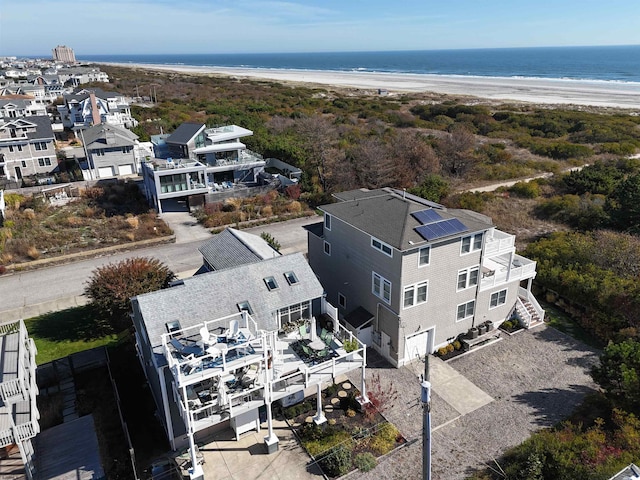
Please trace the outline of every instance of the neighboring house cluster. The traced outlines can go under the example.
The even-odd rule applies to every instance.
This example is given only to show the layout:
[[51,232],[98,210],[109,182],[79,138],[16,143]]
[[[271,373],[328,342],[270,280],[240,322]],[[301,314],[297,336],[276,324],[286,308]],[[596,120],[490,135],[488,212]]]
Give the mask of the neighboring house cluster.
[[340,315],[350,330],[394,365],[400,366],[450,343],[466,332],[473,338],[477,332],[491,331],[507,319],[516,316],[528,327],[540,324],[544,312],[531,292],[532,281],[536,274],[536,263],[515,253],[515,237],[496,229],[489,217],[468,210],[450,209],[397,190],[385,188],[376,190],[355,190],[334,195],[338,202],[320,207],[324,214],[324,222],[309,228],[309,261],[327,293],[327,299],[338,307]]
[[[276,451],[278,443],[272,424],[272,403],[278,400],[285,405],[298,402],[311,392],[318,393],[316,423],[323,423],[321,386],[352,370],[362,369],[362,392],[364,392],[365,347],[338,323],[336,309],[325,300],[323,288],[302,254],[280,255],[260,238],[231,229],[215,237],[201,248],[208,272],[178,282],[170,288],[132,298],[133,316],[138,354],[159,411],[159,415],[173,449],[190,446],[194,465],[197,464],[195,443],[222,426],[230,426],[238,436],[250,430],[260,431],[262,421],[267,421],[266,445],[269,452]],[[345,340],[353,340],[353,349],[345,350]],[[199,478],[201,473],[197,468],[191,478]]]
[[[100,124],[111,124],[124,130],[118,135],[138,138],[125,129],[137,125],[131,114],[128,102],[121,94],[96,89],[91,91],[81,90],[73,94],[72,87],[89,82],[108,82],[108,76],[96,68],[65,66],[76,62],[73,51],[67,47],[59,46],[53,51],[56,62],[41,60],[20,60],[13,58],[0,58],[0,181],[18,183],[25,177],[35,175],[40,183],[51,183],[54,175],[60,172],[55,142],[55,133],[67,128],[76,134],[82,130]],[[137,151],[134,159],[114,158],[115,162],[111,165],[104,165],[106,159],[93,163],[93,158],[87,158],[88,151],[84,148],[82,156],[76,159],[83,172],[84,179],[95,179],[122,174],[139,173],[138,160],[140,155]],[[56,109],[52,104],[61,97],[64,102]],[[130,153],[128,144],[122,153]],[[100,167],[104,175],[99,176]]]

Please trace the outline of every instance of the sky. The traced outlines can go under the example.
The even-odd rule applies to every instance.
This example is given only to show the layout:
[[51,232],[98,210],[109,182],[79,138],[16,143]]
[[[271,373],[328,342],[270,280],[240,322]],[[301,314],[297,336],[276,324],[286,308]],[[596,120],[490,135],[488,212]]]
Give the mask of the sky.
[[248,0],[2,0],[0,7],[0,56],[51,56],[51,49],[58,45],[69,45],[78,56],[103,54],[262,53],[352,51],[375,51],[597,45],[640,45],[640,0],[292,0],[288,1]]

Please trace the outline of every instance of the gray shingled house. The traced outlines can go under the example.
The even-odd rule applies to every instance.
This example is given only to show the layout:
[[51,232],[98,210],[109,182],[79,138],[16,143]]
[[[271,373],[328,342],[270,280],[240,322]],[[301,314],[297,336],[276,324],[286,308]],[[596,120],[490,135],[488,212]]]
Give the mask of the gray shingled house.
[[[330,382],[338,375],[361,368],[364,382],[365,348],[359,342],[355,351],[345,351],[344,341],[354,337],[338,324],[335,308],[325,301],[323,288],[301,253],[256,261],[249,259],[240,260],[238,265],[191,277],[170,288],[138,296],[132,299],[133,316],[138,354],[148,380],[170,443],[175,450],[189,444],[192,452],[194,443],[221,427],[230,426],[238,436],[249,430],[260,430],[262,422],[266,419],[268,432],[265,442],[270,452],[277,448],[277,438],[272,430],[271,407],[274,401],[288,403],[300,400],[307,389],[314,386],[318,393],[323,382]],[[323,423],[322,406],[318,405],[317,422]]]
[[49,117],[42,115],[0,120],[0,177],[5,177],[10,180],[20,181],[24,176],[39,174],[50,174],[58,166],[55,148],[55,138]]
[[128,175],[136,175],[139,170],[139,162],[136,156],[136,149],[138,136],[126,129],[103,123],[88,128],[81,134],[88,157],[88,167],[84,170],[89,172],[89,179],[100,179],[118,177]]
[[536,263],[515,253],[515,237],[496,229],[489,217],[468,210],[450,209],[400,191],[387,188],[375,190],[355,190],[334,195],[338,202],[320,207],[324,214],[324,222],[308,228],[309,261],[326,291],[328,300],[338,306],[340,318],[365,343],[373,347],[394,365],[399,366],[448,344],[463,334],[468,334],[464,342],[469,348],[487,339],[504,320],[516,316],[527,328],[540,323],[545,314],[531,292],[532,281],[536,274]]

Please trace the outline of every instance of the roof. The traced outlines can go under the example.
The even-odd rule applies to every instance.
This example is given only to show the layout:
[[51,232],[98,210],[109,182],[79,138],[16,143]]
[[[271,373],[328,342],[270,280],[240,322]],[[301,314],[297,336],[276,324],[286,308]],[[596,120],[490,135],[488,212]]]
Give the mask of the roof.
[[363,326],[375,317],[375,316],[361,306],[358,306],[357,308],[345,316],[345,321],[354,328],[359,328]]
[[[399,250],[413,249],[417,245],[429,243],[413,229],[422,224],[411,214],[418,211],[433,209],[445,220],[455,218],[461,221],[467,229],[465,234],[486,230],[494,226],[489,217],[468,210],[448,209],[440,205],[400,191],[388,188],[373,190],[362,189],[345,192],[335,195],[339,202],[332,204],[321,206],[321,210],[386,243]],[[461,233],[440,237],[436,241],[459,237]]]
[[178,144],[185,145],[192,139],[201,131],[206,127],[204,124],[197,123],[193,123],[185,122],[180,125],[167,139],[166,137],[166,143]]
[[54,138],[54,135],[49,117],[45,115],[34,116],[22,117],[9,120],[4,119],[4,123],[0,123],[0,128],[3,128],[9,125],[18,125],[16,126],[32,124],[36,127],[34,132],[27,132],[27,138],[30,140],[49,139]]
[[112,98],[121,97],[122,95],[116,92],[111,92],[105,91],[99,88],[94,88],[90,89],[85,89],[81,90],[76,93],[63,96],[64,100],[68,102],[74,100],[80,102],[90,97],[90,93],[94,93],[97,98],[105,99]]
[[113,147],[132,146],[139,137],[127,129],[108,124],[103,123],[84,130],[82,135],[87,148],[97,149],[107,147]]
[[[252,317],[257,323],[259,329],[274,330],[278,328],[273,312],[281,308],[322,297],[323,289],[311,268],[301,253],[272,258],[259,262],[207,273],[185,279],[182,284],[166,289],[137,296],[131,301],[137,304],[145,325],[151,346],[155,347],[161,344],[161,335],[167,332],[166,323],[179,320],[181,328],[192,327],[208,321],[239,313],[238,303],[248,301],[253,312]],[[271,275],[277,280],[278,288],[270,291],[263,280]],[[294,272],[299,282],[290,286],[284,276],[284,272]]]
[[610,480],[633,480],[640,479],[640,468],[632,463],[630,465],[609,479]]
[[43,431],[35,437],[35,460],[38,477],[53,480],[78,480],[101,479],[106,478],[103,470],[93,416],[88,414],[75,420],[61,424]]
[[203,256],[204,261],[215,270],[220,270],[257,262],[280,255],[277,251],[272,248],[268,243],[259,236],[240,231],[232,228],[227,228],[203,244],[199,249]]

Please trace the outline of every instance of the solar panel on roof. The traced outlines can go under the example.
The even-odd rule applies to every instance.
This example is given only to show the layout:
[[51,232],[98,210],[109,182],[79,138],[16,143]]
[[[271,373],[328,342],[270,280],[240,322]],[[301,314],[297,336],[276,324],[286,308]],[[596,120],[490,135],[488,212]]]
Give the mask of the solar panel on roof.
[[442,217],[438,213],[438,212],[432,209],[420,210],[422,211],[413,212],[412,215],[423,225],[429,224],[435,222],[442,220]]
[[459,220],[455,218],[443,220],[425,225],[415,227],[415,231],[425,239],[425,240],[430,241],[468,231],[468,228]]

